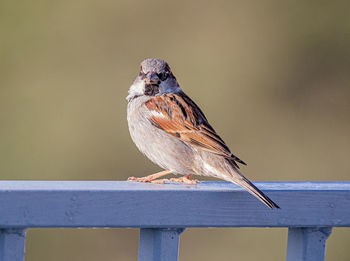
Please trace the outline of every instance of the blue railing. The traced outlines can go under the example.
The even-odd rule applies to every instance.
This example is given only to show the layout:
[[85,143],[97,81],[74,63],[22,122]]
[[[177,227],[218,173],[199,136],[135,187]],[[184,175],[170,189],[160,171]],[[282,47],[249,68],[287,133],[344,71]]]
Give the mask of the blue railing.
[[350,227],[350,182],[256,182],[257,186],[276,202],[282,209],[270,210],[241,188],[226,182],[203,182],[197,185],[169,184],[160,185],[129,182],[91,181],[0,181],[0,261],[24,261],[25,234],[26,228],[41,227],[99,227],[140,228],[139,260],[146,261],[177,261],[179,237],[186,227],[288,227],[287,261],[324,261],[326,241],[331,232],[332,227]]

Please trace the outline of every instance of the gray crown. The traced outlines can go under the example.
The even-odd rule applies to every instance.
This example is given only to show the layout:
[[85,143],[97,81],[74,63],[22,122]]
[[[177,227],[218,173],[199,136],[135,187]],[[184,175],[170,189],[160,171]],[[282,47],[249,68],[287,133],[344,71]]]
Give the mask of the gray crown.
[[154,72],[158,73],[170,69],[167,63],[163,60],[157,59],[155,59],[151,58],[153,59],[148,59],[144,60],[141,64],[142,69],[144,73],[153,72]]

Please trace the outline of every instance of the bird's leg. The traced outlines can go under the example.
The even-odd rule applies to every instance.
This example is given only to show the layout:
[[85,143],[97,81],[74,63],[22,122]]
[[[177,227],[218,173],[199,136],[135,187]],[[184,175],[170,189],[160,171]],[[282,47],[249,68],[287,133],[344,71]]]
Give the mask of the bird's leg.
[[191,180],[191,178],[193,174],[189,174],[179,178],[171,178],[170,181],[173,182],[179,182],[189,184],[197,184],[198,180]]
[[170,174],[173,172],[170,170],[166,170],[153,174],[143,177],[138,178],[136,177],[130,177],[129,176],[128,181],[145,182],[149,182],[159,184],[164,184],[165,181],[169,181],[167,179],[163,179],[157,180],[156,179],[168,174]]

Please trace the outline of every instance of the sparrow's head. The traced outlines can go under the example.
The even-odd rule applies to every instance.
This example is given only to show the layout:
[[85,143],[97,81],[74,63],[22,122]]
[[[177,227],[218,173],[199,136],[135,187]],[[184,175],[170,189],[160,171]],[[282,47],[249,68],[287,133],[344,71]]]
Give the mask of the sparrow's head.
[[142,96],[156,96],[161,95],[167,93],[175,93],[181,90],[181,89],[172,73],[170,68],[168,64],[164,61],[159,59],[146,59],[141,63],[140,67],[140,71],[136,79],[132,85],[129,90],[129,94],[127,98],[129,100],[135,97]]

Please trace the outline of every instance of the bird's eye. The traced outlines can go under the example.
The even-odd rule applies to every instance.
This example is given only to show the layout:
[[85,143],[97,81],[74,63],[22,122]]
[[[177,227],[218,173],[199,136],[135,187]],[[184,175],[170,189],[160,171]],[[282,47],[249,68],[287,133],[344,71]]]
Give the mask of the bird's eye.
[[162,72],[158,74],[157,74],[160,80],[163,81],[164,81],[168,78],[169,74],[166,72]]

